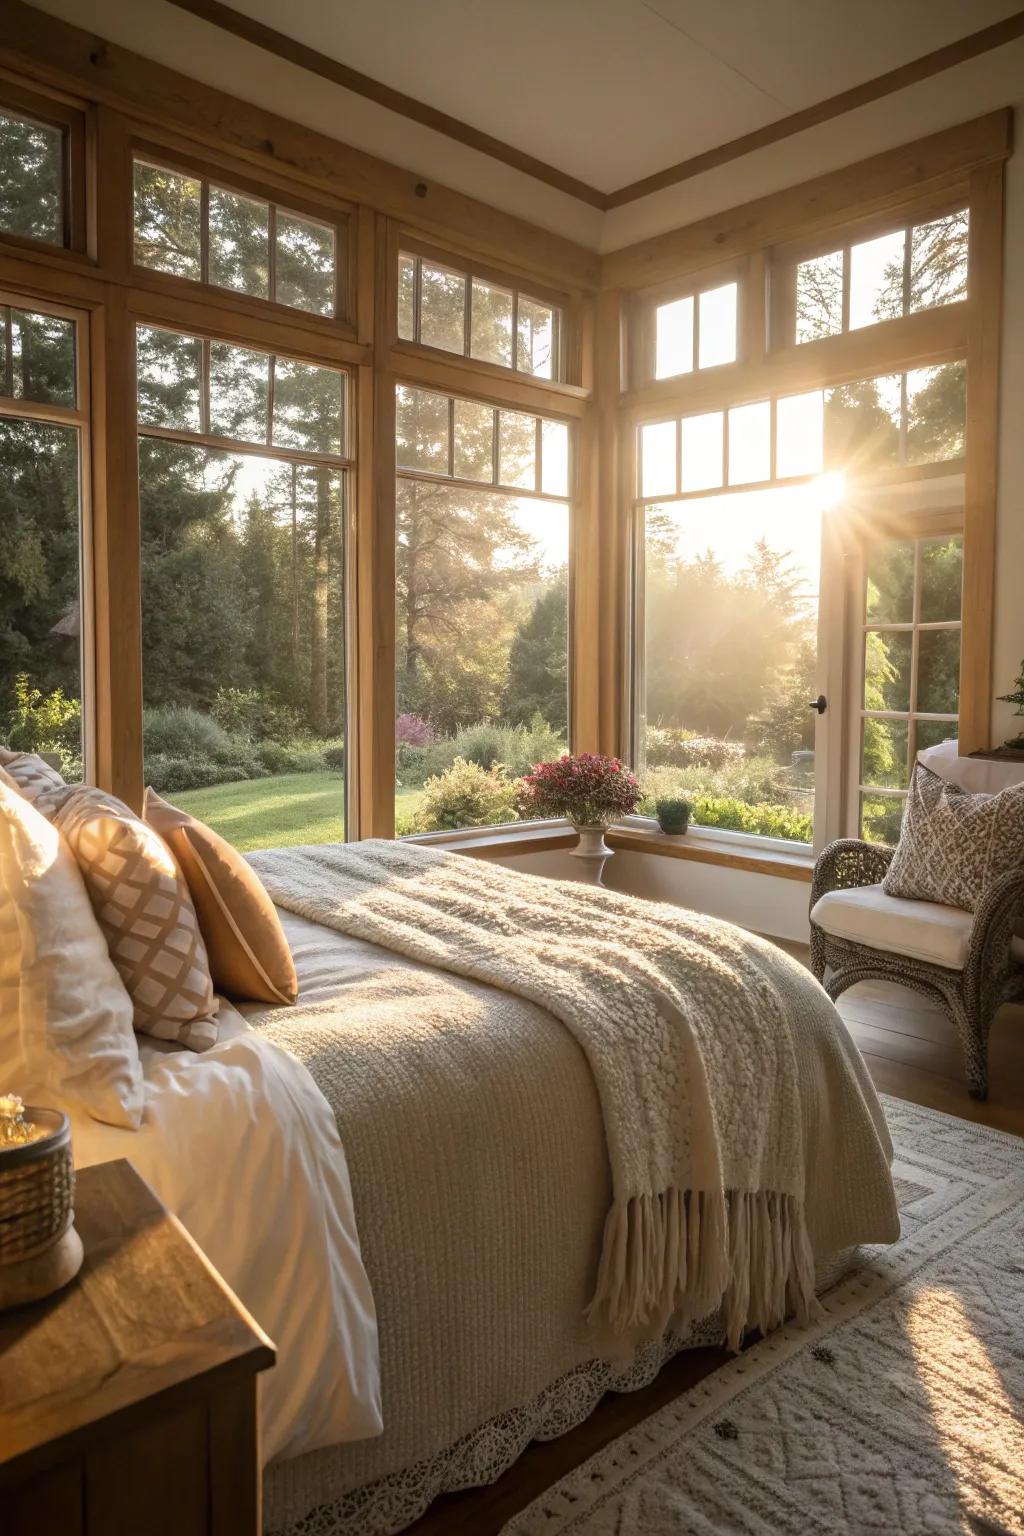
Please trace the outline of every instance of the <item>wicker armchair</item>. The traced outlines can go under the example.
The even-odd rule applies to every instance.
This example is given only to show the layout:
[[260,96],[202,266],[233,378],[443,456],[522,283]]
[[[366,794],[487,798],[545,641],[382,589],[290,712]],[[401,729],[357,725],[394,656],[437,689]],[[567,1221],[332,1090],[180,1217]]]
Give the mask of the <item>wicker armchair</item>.
[[[813,972],[834,1000],[856,982],[869,979],[889,979],[938,1001],[953,1021],[962,1042],[969,1093],[976,1099],[987,1098],[987,1037],[998,1007],[1004,1002],[1024,999],[1024,943],[1014,936],[1024,914],[1024,872],[1012,872],[995,881],[985,893],[972,916],[963,915],[969,930],[963,967],[952,968],[829,933],[811,918],[811,955]],[[811,894],[811,912],[826,893],[879,885],[895,850],[853,839],[839,839],[826,846],[816,863]],[[957,917],[955,909],[938,909]]]

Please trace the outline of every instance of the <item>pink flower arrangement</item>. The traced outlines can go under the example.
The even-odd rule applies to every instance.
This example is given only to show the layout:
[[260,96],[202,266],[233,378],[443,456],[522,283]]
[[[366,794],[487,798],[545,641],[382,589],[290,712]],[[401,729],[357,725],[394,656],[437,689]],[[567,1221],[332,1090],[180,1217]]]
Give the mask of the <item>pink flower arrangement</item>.
[[518,781],[517,810],[522,819],[565,817],[578,827],[605,827],[615,820],[634,811],[641,797],[641,790],[635,775],[623,766],[618,759],[589,753],[562,756],[554,761],[536,765],[532,772]]

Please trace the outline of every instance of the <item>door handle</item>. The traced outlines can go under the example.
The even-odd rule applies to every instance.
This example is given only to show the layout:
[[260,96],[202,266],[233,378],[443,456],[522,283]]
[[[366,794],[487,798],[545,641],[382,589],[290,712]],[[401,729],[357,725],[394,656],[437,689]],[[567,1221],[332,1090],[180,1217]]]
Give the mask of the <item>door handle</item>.
[[815,699],[808,701],[808,707],[812,710],[816,711],[819,715],[823,715],[826,711],[828,706],[827,698],[822,694],[818,694],[820,695]]

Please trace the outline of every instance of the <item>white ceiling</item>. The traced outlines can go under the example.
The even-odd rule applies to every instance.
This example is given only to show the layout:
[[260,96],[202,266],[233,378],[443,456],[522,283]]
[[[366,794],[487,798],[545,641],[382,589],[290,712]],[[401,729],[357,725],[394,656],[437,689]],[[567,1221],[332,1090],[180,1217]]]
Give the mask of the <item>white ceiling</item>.
[[234,8],[349,66],[507,142],[604,191],[611,191],[847,89],[1014,13],[1020,0],[339,0],[229,0]]

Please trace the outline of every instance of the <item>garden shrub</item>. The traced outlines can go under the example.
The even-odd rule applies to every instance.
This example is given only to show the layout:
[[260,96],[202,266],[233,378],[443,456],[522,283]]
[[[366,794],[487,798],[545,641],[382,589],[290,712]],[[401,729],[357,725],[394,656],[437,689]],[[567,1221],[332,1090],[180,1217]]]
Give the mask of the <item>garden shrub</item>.
[[458,756],[451,767],[441,774],[428,779],[424,787],[424,796],[415,814],[415,830],[419,832],[456,829],[471,826],[495,825],[516,820],[515,805],[515,788],[499,767],[487,769]]
[[703,796],[696,799],[693,819],[696,824],[711,827],[719,827],[759,835],[810,843],[813,836],[813,819],[811,814],[778,804],[749,804],[736,798],[709,796]]
[[211,716],[191,707],[171,705],[144,709],[144,739],[147,753],[181,759],[226,760],[225,755],[231,753],[233,742],[227,731]]
[[272,740],[283,743],[302,736],[302,718],[300,712],[279,702],[269,694],[257,688],[245,689],[223,687],[218,690],[210,709],[211,716],[229,735],[242,736],[253,741]]
[[645,740],[645,758],[650,766],[700,767],[717,770],[742,761],[745,754],[744,742],[699,735],[686,729],[648,726]]
[[250,765],[216,763],[206,759],[176,756],[162,753],[147,754],[144,765],[145,782],[160,793],[206,788],[218,784],[244,781],[268,776],[266,770],[254,761]]
[[333,745],[325,748],[322,755],[325,767],[331,772],[343,772],[346,765],[346,750],[344,745]]
[[426,747],[434,742],[436,733],[430,722],[413,713],[402,713],[396,718],[395,737],[397,746]]
[[258,743],[254,750],[256,758],[270,774],[323,772],[327,765],[325,752],[316,748],[314,743],[284,743],[268,740]]
[[67,697],[59,687],[46,696],[38,689],[30,686],[27,674],[21,672],[15,680],[15,705],[8,715],[3,730],[3,740],[14,751],[56,753],[60,755],[66,777],[70,781],[75,768],[81,777],[81,706],[79,701]]

